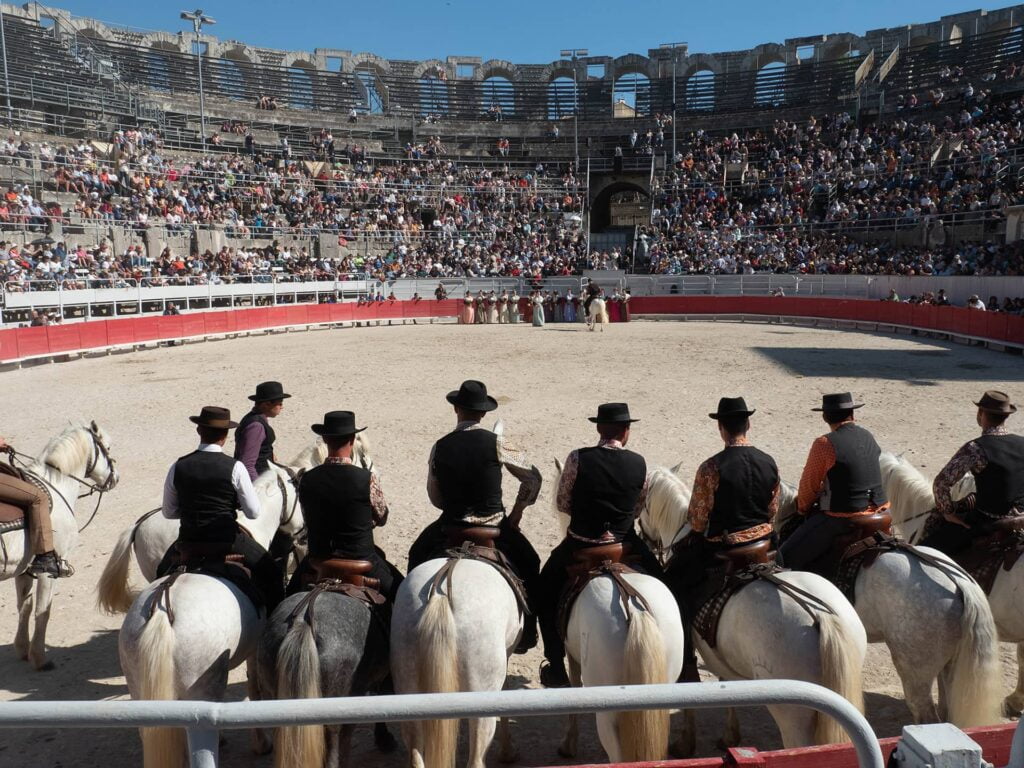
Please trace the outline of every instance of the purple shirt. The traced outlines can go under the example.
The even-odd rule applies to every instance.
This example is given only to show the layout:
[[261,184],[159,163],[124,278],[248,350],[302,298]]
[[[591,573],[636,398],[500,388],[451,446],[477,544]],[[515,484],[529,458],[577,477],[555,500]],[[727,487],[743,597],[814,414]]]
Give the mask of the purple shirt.
[[266,432],[262,424],[258,421],[252,421],[243,429],[236,432],[235,458],[243,464],[249,475],[251,480],[255,480],[258,475],[256,464],[262,444],[266,436]]

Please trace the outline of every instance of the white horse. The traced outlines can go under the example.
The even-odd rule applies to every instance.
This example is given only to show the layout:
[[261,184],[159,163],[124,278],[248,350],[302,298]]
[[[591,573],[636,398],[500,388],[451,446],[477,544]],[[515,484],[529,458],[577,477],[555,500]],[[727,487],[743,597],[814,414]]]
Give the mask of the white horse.
[[[133,551],[141,573],[148,584],[155,579],[158,565],[178,535],[178,522],[163,517],[158,508],[138,519],[121,533],[110,555],[97,585],[97,604],[104,611],[111,614],[126,613],[138,593],[129,584],[129,566]],[[264,475],[273,478],[265,481],[269,493],[270,485],[276,484],[280,493],[278,497],[279,503],[291,509],[297,505],[297,492],[291,481],[290,472],[313,467],[323,463],[327,450],[323,441],[318,439],[285,466],[273,464]],[[354,461],[367,469],[373,469],[373,461],[369,453],[369,443],[362,433],[356,436]],[[288,515],[281,517],[288,524]]]
[[[423,563],[410,572],[397,592],[391,625],[391,670],[396,693],[411,693],[502,690],[506,678],[508,659],[521,637],[523,624],[515,594],[504,578],[491,565],[473,560],[457,560],[448,580],[433,590],[435,575],[451,561],[440,557]],[[455,765],[459,720],[402,723],[403,736],[409,749],[412,768],[450,768]],[[485,755],[496,733],[496,717],[475,718],[470,722],[468,768],[485,768]],[[508,720],[502,717],[499,732],[501,761],[513,762],[519,754],[513,745]],[[493,428],[494,434],[503,435],[503,422],[498,420]]]
[[[26,468],[46,485],[52,501],[51,515],[55,551],[59,557],[68,558],[77,543],[80,525],[73,512],[83,486],[101,492],[113,489],[120,478],[109,452],[109,442],[106,433],[92,421],[88,426],[72,425],[48,444],[40,456],[29,463]],[[0,580],[15,579],[19,620],[13,648],[21,658],[30,661],[37,670],[53,669],[53,664],[45,658],[45,638],[53,597],[54,579],[48,575],[34,579],[25,572],[33,555],[28,546],[28,528],[7,533],[0,537],[2,564]],[[29,621],[33,613],[33,584],[35,584],[35,624],[30,643]]]
[[[904,537],[911,542],[920,540],[924,526],[935,505],[932,484],[913,466],[900,457],[884,452],[880,459],[887,496],[890,500],[894,522]],[[987,601],[998,639],[1017,644],[1018,680],[1016,688],[1003,702],[1005,715],[1018,716],[1024,708],[1024,616],[1019,597],[1024,591],[1024,561],[1018,561],[1010,571],[999,569]],[[985,694],[993,696],[999,685],[997,656],[992,662],[994,671],[984,676]],[[958,500],[974,490],[973,476],[967,474],[953,490],[953,500]],[[989,710],[984,724],[998,722],[998,712],[994,716]],[[972,579],[968,579],[974,590],[981,591]],[[929,553],[938,554],[936,550],[925,548]],[[957,584],[965,583],[961,577]],[[928,648],[933,646],[930,638]]]
[[[119,635],[119,659],[133,700],[221,700],[225,692],[230,670],[251,658],[265,623],[265,614],[234,584],[224,578],[198,573],[164,576],[147,586],[136,598],[128,610]],[[275,470],[263,473],[254,485],[262,509],[257,520],[246,519],[246,527],[256,542],[266,549],[279,528],[290,534],[299,531],[303,524],[300,506],[283,504]],[[185,762],[184,735],[181,729],[143,728],[142,735],[145,768],[180,768]],[[250,669],[249,680],[250,697],[257,698],[255,670]],[[163,585],[172,578],[169,588]]]
[[[853,607],[836,587],[818,575],[802,572],[785,571],[778,574],[780,581],[804,594],[799,601],[788,591],[761,579],[749,584],[728,601],[720,617],[715,648],[710,647],[698,633],[692,633],[695,646],[708,669],[722,680],[793,679],[822,685],[838,693],[863,711],[861,679],[867,641],[864,629]],[[690,491],[684,482],[666,468],[652,470],[646,507],[641,517],[643,529],[657,541],[673,542],[690,532],[686,523]],[[841,727],[832,719],[807,708],[788,706],[768,706],[787,748],[848,741]],[[682,754],[692,754],[696,740],[693,712],[687,710],[677,750]],[[734,746],[739,740],[739,725],[734,711],[730,711],[724,743]]]
[[[672,683],[678,679],[683,663],[683,628],[676,600],[663,582],[649,574],[623,574],[622,579],[644,599],[630,599],[629,614],[625,611],[619,596],[620,587],[607,574],[591,580],[576,599],[570,613],[566,634],[567,669],[573,686],[595,686]],[[665,710],[598,712],[596,718],[599,739],[611,763],[663,760],[668,750],[669,730],[669,712]],[[575,757],[578,738],[578,720],[574,714],[559,752],[566,757]],[[555,514],[565,530],[569,519],[555,510]],[[558,477],[561,473],[561,464],[556,460]]]
[[590,301],[589,310],[586,320],[589,331],[595,331],[595,324],[600,324],[603,333],[603,325],[610,322],[604,298],[595,297]]
[[[869,643],[885,642],[902,683],[905,700],[915,723],[950,722],[962,728],[989,725],[1000,721],[996,695],[1000,680],[998,641],[994,622],[985,595],[975,581],[950,559],[935,549],[920,548],[921,555],[902,549],[883,551],[869,567],[860,569],[854,584],[854,606],[866,630]],[[879,458],[888,499],[900,501],[891,505],[895,524],[908,507],[901,501],[919,482],[906,471],[895,470],[895,457],[885,453]],[[785,494],[776,523],[777,531],[795,512],[795,490],[784,484]],[[932,700],[932,687],[938,679],[939,707]]]

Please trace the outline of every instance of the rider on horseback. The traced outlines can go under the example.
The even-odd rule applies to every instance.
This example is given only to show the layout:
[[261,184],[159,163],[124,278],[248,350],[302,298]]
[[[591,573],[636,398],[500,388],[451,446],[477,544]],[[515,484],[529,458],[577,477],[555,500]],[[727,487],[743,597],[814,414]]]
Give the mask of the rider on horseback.
[[686,628],[686,643],[682,681],[699,682],[696,654],[691,635],[694,616],[698,608],[698,588],[707,581],[709,568],[716,563],[715,553],[774,538],[773,520],[777,512],[780,486],[778,469],[773,458],[750,443],[747,437],[750,425],[749,418],[757,409],[748,409],[743,397],[719,399],[717,411],[708,415],[718,422],[718,429],[725,448],[701,464],[697,471],[688,511],[688,522],[693,532],[677,546],[677,553],[666,571],[666,579],[680,603],[680,609]]
[[584,317],[589,317],[589,310],[591,302],[602,294],[602,290],[596,283],[591,280],[588,284],[586,291],[586,297],[584,301]]
[[[403,577],[374,545],[373,529],[386,524],[389,512],[377,475],[352,463],[355,435],[366,428],[356,428],[354,414],[349,411],[334,411],[325,414],[323,424],[312,424],[312,430],[323,438],[329,452],[323,464],[304,473],[299,484],[299,497],[308,531],[309,560],[315,565],[317,561],[336,559],[370,561],[374,567],[366,575],[380,581],[379,591],[392,602]],[[305,561],[297,571],[289,591],[299,591],[293,587],[307,569]]]
[[241,555],[243,564],[251,573],[253,582],[266,604],[268,615],[283,597],[283,576],[270,556],[237,522],[236,509],[240,507],[247,518],[256,519],[260,513],[260,504],[244,464],[222,453],[229,431],[237,426],[226,407],[204,406],[200,415],[188,417],[197,427],[200,443],[195,451],[177,460],[168,471],[163,490],[162,512],[165,518],[180,520],[179,535],[158,566],[157,575],[161,577],[178,565],[183,565],[182,556],[197,548],[216,549],[221,557],[232,554]]
[[871,433],[854,422],[854,411],[864,404],[854,402],[851,393],[824,394],[821,407],[812,409],[823,413],[823,419],[830,425],[831,433],[818,437],[813,443],[800,480],[797,503],[798,513],[806,519],[781,546],[780,555],[786,566],[795,570],[814,570],[817,561],[827,554],[834,539],[855,529],[855,518],[869,516],[886,511],[890,507],[883,487],[879,462],[880,448]]
[[[25,513],[30,548],[35,556],[25,572],[31,576],[47,575],[56,578],[71,576],[74,572],[70,565],[56,554],[54,547],[50,500],[48,494],[33,484],[22,479],[21,473],[11,465],[0,462],[0,502],[22,509]],[[5,451],[13,457],[13,448],[9,446],[4,438],[0,436],[0,451]]]
[[634,521],[643,509],[647,488],[647,465],[642,456],[625,448],[633,422],[626,403],[608,403],[599,406],[597,416],[588,419],[597,425],[600,440],[597,445],[572,451],[566,460],[557,492],[556,501],[559,511],[571,518],[567,535],[551,553],[541,572],[536,600],[547,663],[540,671],[541,683],[547,687],[564,687],[570,685],[564,661],[565,649],[558,618],[561,596],[568,579],[567,568],[578,550],[615,543],[625,543],[628,557],[639,559],[639,566],[650,575],[660,576],[661,568],[655,556],[636,534]]
[[[1024,516],[1024,437],[1009,433],[1004,426],[1006,419],[1018,409],[1004,392],[986,391],[977,403],[977,423],[982,429],[982,435],[962,446],[936,477],[933,488],[938,518],[932,522],[932,526],[920,543],[952,555],[968,549],[973,540],[990,532],[995,520]],[[968,472],[975,477],[976,493],[955,504],[951,498],[951,488]]]
[[[481,427],[480,422],[485,413],[497,409],[497,401],[488,395],[486,387],[481,381],[466,380],[457,391],[449,392],[446,398],[453,406],[457,419],[455,430],[434,443],[428,465],[427,492],[432,504],[443,511],[440,518],[424,529],[409,550],[408,567],[410,571],[424,562],[442,556],[450,545],[450,529],[485,526],[499,529],[494,546],[507,557],[524,583],[531,603],[536,600],[540,558],[519,528],[523,510],[535,502],[540,492],[542,477],[538,469],[527,462],[523,452],[506,444],[500,436]],[[502,499],[501,466],[519,480],[520,486],[512,511],[506,517]],[[536,620],[532,612],[525,620],[522,638],[515,652],[524,652],[536,645]]]
[[283,408],[283,400],[292,396],[284,392],[281,384],[276,381],[268,381],[258,384],[254,395],[248,396],[254,403],[253,409],[241,419],[235,437],[235,448],[234,457],[243,463],[251,479],[255,481],[258,475],[266,471],[274,457],[275,432],[269,425],[268,419],[277,417]]

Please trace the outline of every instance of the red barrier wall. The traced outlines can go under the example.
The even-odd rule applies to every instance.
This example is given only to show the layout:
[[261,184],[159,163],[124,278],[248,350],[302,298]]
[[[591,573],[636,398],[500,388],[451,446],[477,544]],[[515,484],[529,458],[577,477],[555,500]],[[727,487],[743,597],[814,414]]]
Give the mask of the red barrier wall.
[[634,298],[630,302],[631,313],[652,315],[663,314],[689,315],[712,314],[736,314],[841,319],[899,325],[975,337],[982,339],[1019,345],[1024,344],[1024,317],[979,311],[956,307],[940,307],[878,301],[839,299],[775,297],[659,296]]
[[[0,363],[118,345],[310,324],[407,318],[456,317],[461,308],[461,301],[452,299],[316,305],[308,304],[193,313],[183,315],[117,319],[56,326],[0,330]],[[1024,317],[956,308],[913,305],[878,301],[779,297],[662,296],[631,299],[631,314],[738,314],[839,319],[899,325],[952,333],[1019,345],[1024,344]]]

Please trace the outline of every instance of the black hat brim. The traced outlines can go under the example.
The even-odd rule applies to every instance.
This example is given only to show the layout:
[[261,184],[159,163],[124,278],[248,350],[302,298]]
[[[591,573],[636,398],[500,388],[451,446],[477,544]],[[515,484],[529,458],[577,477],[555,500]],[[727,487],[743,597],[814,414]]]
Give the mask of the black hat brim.
[[253,395],[247,396],[250,400],[257,403],[289,398],[293,395],[286,393],[282,393],[271,397],[263,397],[259,399],[257,395]]
[[365,430],[367,428],[353,428],[352,430],[338,431],[332,431],[322,424],[315,424],[310,427],[312,431],[322,437],[345,437],[359,433]]
[[188,416],[190,421],[197,425],[213,429],[233,429],[238,426],[238,422],[228,420],[227,426],[214,425],[205,421],[199,416]]
[[450,404],[470,410],[481,411],[486,412],[494,410],[498,407],[497,401],[492,397],[488,395],[485,403],[476,403],[470,404],[460,401],[459,394],[459,390],[449,392],[446,396],[446,399]]
[[715,413],[709,413],[708,416],[714,420],[720,420],[724,418],[737,417],[748,417],[756,413],[756,409],[751,409],[753,410],[731,412],[723,414]]
[[601,419],[598,417],[588,417],[588,421],[598,424],[629,424],[639,422],[641,419]]
[[817,407],[810,409],[814,412],[832,412],[848,410],[855,410],[864,406],[864,403],[855,403],[848,406],[824,408],[822,407]]
[[1017,408],[1013,403],[1008,404],[1008,410],[993,408],[984,405],[979,401],[973,404],[985,412],[1001,415],[1009,415],[1017,412]]

